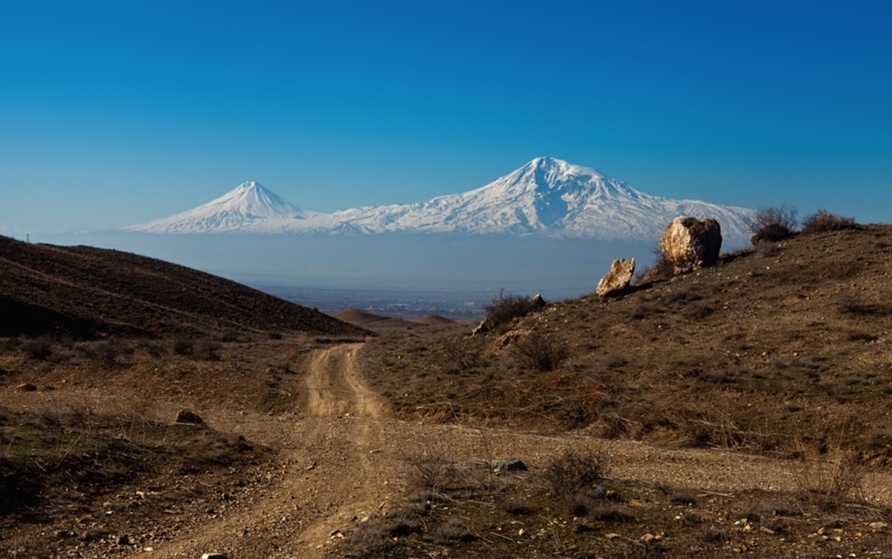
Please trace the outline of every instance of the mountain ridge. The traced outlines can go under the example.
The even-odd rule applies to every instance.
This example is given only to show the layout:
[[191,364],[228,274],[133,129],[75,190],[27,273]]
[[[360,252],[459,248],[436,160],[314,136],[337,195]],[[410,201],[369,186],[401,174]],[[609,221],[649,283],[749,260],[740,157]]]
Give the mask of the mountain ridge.
[[532,235],[561,238],[591,238],[605,240],[655,241],[671,220],[680,215],[718,219],[726,238],[741,241],[749,236],[744,222],[753,214],[750,209],[713,204],[696,200],[675,200],[647,194],[622,181],[610,178],[593,168],[576,165],[550,157],[539,157],[483,186],[462,193],[441,195],[422,202],[359,207],[326,213],[303,210],[285,201],[258,183],[249,180],[221,197],[191,210],[145,224],[126,227],[127,231],[154,233],[294,233],[336,235],[371,235],[389,233],[435,233]]

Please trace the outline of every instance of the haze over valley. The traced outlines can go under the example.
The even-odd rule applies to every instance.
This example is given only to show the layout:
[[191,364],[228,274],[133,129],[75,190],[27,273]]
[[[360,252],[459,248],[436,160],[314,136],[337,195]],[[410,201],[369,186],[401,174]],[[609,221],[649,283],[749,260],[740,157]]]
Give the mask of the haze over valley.
[[553,158],[539,158],[479,188],[418,203],[346,209],[328,213],[302,209],[256,181],[246,181],[224,195],[198,207],[141,225],[83,234],[59,241],[114,248],[152,256],[230,278],[332,314],[351,306],[401,315],[443,314],[449,316],[479,316],[485,303],[501,292],[542,295],[552,301],[591,292],[614,258],[635,258],[642,268],[650,263],[662,229],[679,214],[715,218],[721,223],[726,250],[744,245],[747,237],[745,222],[753,210],[693,200],[673,200],[649,195],[593,169]]

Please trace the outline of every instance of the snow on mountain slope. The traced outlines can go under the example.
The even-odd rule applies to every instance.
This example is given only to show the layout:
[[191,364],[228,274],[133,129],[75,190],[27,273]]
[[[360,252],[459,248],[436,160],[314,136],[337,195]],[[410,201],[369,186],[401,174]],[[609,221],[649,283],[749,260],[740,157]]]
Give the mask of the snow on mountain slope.
[[161,233],[261,232],[270,233],[291,231],[300,226],[302,221],[318,219],[322,215],[317,212],[305,211],[290,204],[260,184],[254,181],[246,181],[228,193],[207,203],[190,210],[145,224],[126,227],[125,230],[140,232]]
[[482,187],[464,193],[437,197],[423,203],[352,209],[336,212],[331,216],[337,223],[349,223],[354,229],[367,233],[400,232],[453,232],[471,234],[503,233],[612,240],[658,240],[667,224],[678,215],[690,215],[702,218],[713,217],[721,223],[725,237],[731,239],[744,239],[749,236],[742,221],[753,214],[751,210],[691,200],[675,200],[648,195],[623,182],[606,177],[594,169],[575,165],[553,158],[537,158],[520,168]]
[[284,232],[348,235],[391,233],[435,233],[532,235],[549,237],[656,242],[669,221],[680,215],[715,218],[721,223],[724,238],[733,242],[744,242],[749,236],[743,221],[753,213],[745,208],[723,206],[692,200],[674,200],[646,194],[621,181],[606,177],[594,169],[575,165],[553,158],[537,158],[520,168],[484,186],[467,192],[436,197],[421,203],[347,209],[329,214],[299,210],[253,181],[245,183],[221,198],[189,211],[141,226],[131,226],[128,230],[161,233],[195,233],[228,231],[273,233]]

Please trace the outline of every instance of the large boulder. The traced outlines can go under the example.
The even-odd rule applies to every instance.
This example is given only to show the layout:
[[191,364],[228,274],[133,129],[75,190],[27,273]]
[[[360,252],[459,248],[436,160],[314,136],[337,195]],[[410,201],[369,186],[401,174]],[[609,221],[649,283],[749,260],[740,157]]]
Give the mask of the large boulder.
[[675,273],[681,273],[716,264],[720,252],[722,239],[720,224],[714,219],[707,219],[701,220],[694,217],[676,217],[667,227],[664,231],[660,241],[660,249],[664,257],[672,263]]
[[604,276],[600,280],[596,288],[596,294],[601,297],[605,297],[618,294],[623,292],[629,288],[635,269],[635,258],[628,259],[618,259],[613,261],[610,271]]

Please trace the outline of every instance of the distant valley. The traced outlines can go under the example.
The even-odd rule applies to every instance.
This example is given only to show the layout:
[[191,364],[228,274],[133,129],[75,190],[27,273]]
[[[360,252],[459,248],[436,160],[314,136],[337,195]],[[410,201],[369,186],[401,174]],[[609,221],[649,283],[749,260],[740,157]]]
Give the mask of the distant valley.
[[481,315],[483,306],[501,291],[531,295],[539,292],[550,301],[590,293],[613,259],[634,257],[640,269],[652,263],[662,229],[678,214],[717,218],[722,226],[724,251],[748,245],[745,221],[753,211],[692,200],[673,200],[652,196],[592,169],[552,158],[538,158],[487,185],[462,193],[437,197],[425,202],[349,209],[326,213],[302,209],[256,182],[247,181],[221,197],[193,209],[146,224],[114,230],[33,239],[39,242],[92,245],[150,256],[216,274],[329,313],[355,307],[407,317],[435,313],[457,317]]

